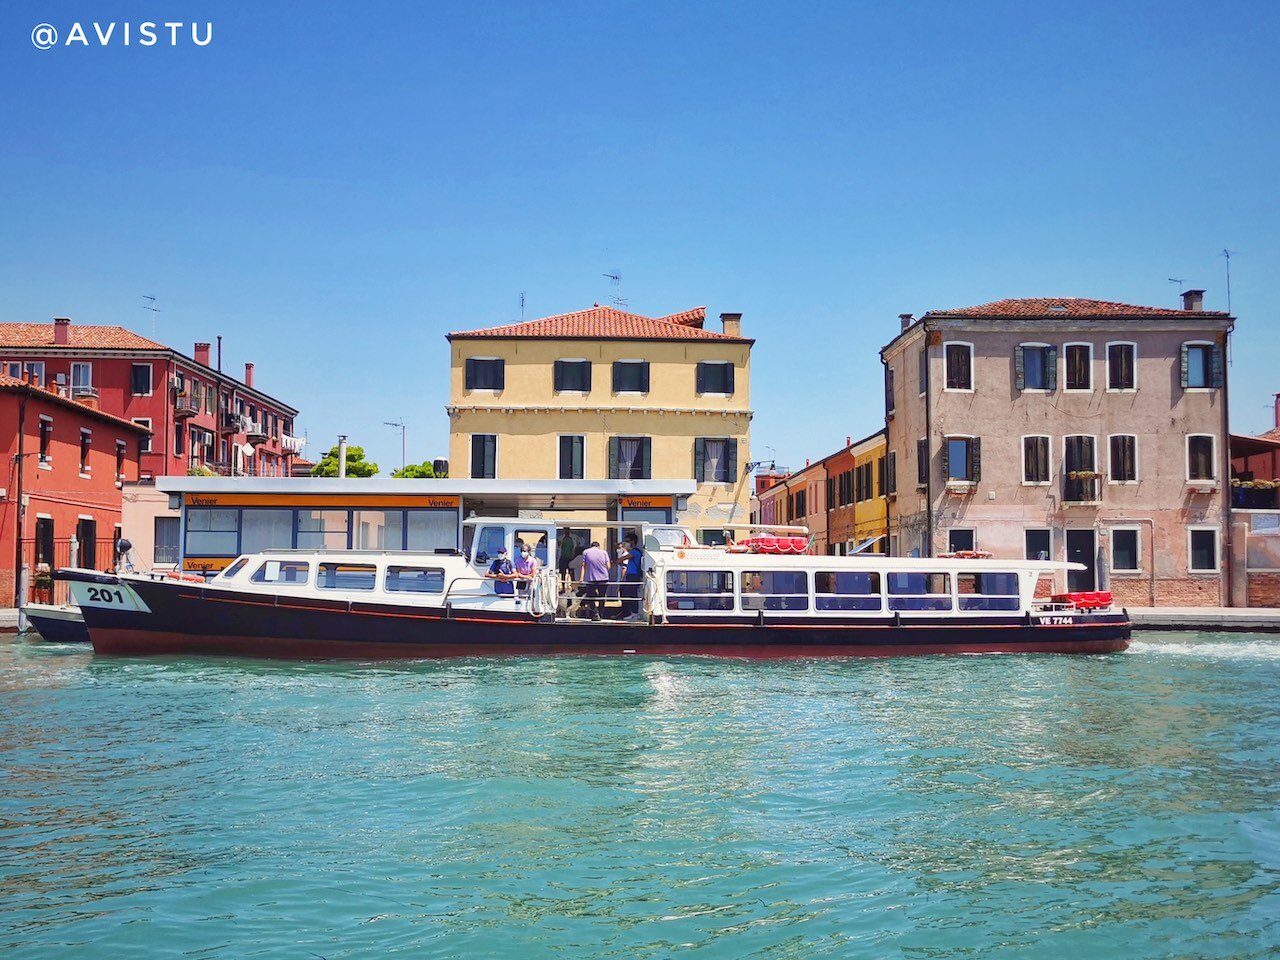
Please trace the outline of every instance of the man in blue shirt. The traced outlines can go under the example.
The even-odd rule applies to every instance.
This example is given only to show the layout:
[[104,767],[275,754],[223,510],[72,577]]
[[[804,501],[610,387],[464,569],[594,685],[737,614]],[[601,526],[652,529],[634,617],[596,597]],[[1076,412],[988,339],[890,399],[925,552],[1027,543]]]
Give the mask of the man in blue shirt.
[[643,579],[643,553],[638,544],[635,536],[630,535],[623,541],[628,551],[624,557],[625,569],[624,576],[625,580],[623,612],[626,619],[642,619],[643,615],[640,608],[640,592]]
[[508,557],[505,547],[500,547],[497,552],[497,556],[490,565],[485,579],[495,579],[494,590],[495,594],[502,596],[513,596],[515,592],[513,580],[516,576],[514,568]]

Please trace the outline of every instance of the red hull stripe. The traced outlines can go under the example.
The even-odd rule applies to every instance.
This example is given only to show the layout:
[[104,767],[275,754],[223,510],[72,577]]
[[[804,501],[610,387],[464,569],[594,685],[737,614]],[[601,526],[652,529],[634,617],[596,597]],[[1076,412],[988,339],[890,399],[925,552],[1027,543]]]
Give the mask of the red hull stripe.
[[693,655],[748,659],[774,659],[820,657],[879,657],[940,654],[1039,653],[1101,654],[1122,651],[1128,646],[1128,639],[1018,642],[926,643],[857,646],[824,644],[765,646],[754,644],[682,644],[678,642],[645,642],[640,640],[578,644],[498,642],[488,643],[437,642],[420,644],[266,638],[225,635],[197,635],[97,627],[91,630],[94,650],[99,653],[144,655],[167,654],[225,655],[301,659],[427,659],[480,656],[581,655],[617,655],[668,656]]

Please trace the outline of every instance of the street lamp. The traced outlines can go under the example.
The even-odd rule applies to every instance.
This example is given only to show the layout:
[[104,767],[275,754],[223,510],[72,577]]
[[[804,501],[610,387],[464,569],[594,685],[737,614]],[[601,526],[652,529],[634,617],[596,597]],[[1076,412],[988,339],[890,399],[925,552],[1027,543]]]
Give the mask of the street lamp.
[[406,425],[401,417],[396,421],[384,421],[384,425],[397,428],[401,431],[402,447],[402,474],[404,473],[407,464],[405,451],[406,451],[405,439],[406,435]]

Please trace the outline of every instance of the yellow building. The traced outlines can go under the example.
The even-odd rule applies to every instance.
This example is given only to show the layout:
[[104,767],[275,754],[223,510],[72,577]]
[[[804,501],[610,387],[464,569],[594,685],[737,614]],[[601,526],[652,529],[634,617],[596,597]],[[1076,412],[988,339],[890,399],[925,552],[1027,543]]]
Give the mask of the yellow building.
[[696,493],[676,504],[652,504],[675,509],[674,519],[704,527],[748,521],[750,339],[741,337],[741,314],[721,314],[722,332],[704,329],[705,307],[654,319],[598,305],[588,310],[491,328],[451,333],[450,436],[451,474],[456,477],[514,479],[695,479]]

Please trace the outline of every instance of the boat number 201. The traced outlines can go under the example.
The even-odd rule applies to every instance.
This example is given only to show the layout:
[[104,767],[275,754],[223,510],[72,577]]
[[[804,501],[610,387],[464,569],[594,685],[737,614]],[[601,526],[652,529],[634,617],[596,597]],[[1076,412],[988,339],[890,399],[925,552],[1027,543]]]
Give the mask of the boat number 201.
[[125,602],[121,591],[95,587],[87,587],[88,600],[95,602],[99,602],[108,604],[115,603],[123,604]]

